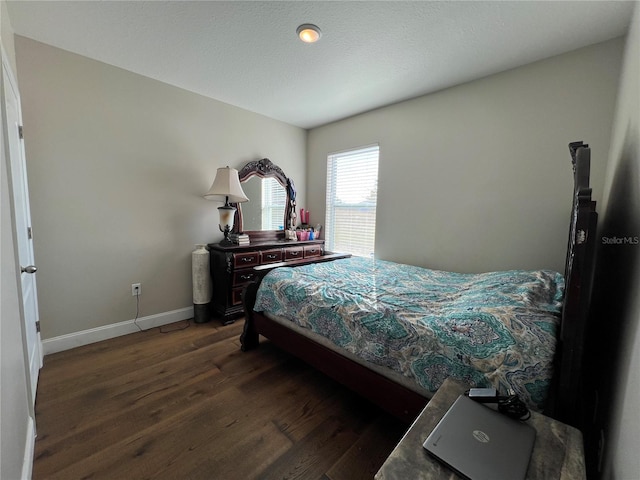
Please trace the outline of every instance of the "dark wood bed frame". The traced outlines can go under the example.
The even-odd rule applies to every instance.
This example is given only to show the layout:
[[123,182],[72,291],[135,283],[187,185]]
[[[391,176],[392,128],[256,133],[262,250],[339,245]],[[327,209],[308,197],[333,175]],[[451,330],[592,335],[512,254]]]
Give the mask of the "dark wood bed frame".
[[[580,428],[580,393],[585,335],[592,278],[597,216],[589,185],[590,148],[581,141],[569,144],[574,174],[574,193],[565,270],[565,295],[556,358],[555,374],[552,383],[548,405],[545,413],[557,419]],[[427,398],[343,356],[338,353],[271,320],[262,313],[253,311],[260,279],[246,287],[244,294],[245,324],[241,339],[242,350],[247,351],[259,346],[259,334],[269,339],[273,344],[292,354],[368,399],[393,415],[408,423],[412,422],[428,402]]]

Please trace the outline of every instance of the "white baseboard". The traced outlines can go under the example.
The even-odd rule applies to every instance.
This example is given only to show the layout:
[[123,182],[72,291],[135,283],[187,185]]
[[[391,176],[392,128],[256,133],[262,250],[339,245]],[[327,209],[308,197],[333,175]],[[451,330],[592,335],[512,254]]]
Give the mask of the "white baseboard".
[[36,439],[35,424],[33,419],[29,414],[28,419],[27,432],[25,444],[24,455],[21,476],[21,480],[31,480],[32,476],[35,447],[35,437]]
[[137,332],[139,331],[138,326],[143,330],[145,330],[179,321],[193,318],[193,306],[185,308],[138,318],[134,324],[134,320],[130,320],[60,336],[48,339],[42,341],[43,353],[46,355],[66,350],[112,338]]

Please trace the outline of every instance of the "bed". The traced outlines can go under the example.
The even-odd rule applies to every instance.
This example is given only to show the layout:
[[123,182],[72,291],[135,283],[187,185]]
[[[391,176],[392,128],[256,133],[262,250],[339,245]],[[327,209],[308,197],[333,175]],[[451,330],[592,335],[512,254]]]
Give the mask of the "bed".
[[592,262],[597,215],[589,186],[590,148],[581,141],[569,145],[574,173],[574,194],[564,275],[548,270],[491,272],[480,274],[463,274],[430,270],[419,267],[356,257],[303,266],[276,268],[247,287],[244,293],[246,319],[241,341],[243,352],[256,348],[261,335],[367,398],[404,421],[411,422],[446,378],[452,377],[471,386],[493,386],[503,393],[514,392],[530,407],[573,425],[579,424],[581,364],[591,282]]

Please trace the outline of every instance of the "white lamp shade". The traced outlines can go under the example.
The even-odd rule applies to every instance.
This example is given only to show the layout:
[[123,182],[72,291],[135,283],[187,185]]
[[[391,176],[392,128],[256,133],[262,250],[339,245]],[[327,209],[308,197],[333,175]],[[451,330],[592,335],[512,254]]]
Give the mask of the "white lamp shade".
[[244,193],[241,186],[237,170],[229,167],[224,167],[222,168],[218,168],[213,184],[207,193],[205,193],[204,198],[211,200],[216,200],[226,202],[228,197],[228,202],[235,203],[247,202],[249,200]]

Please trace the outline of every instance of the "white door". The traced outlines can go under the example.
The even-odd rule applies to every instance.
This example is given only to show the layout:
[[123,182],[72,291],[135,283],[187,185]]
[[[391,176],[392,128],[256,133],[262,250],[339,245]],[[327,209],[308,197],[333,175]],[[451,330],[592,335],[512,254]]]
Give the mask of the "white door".
[[28,357],[31,404],[32,409],[35,401],[36,390],[39,372],[42,365],[42,355],[41,340],[39,330],[39,317],[36,284],[33,243],[26,166],[22,133],[21,113],[19,95],[13,76],[3,57],[2,68],[2,77],[4,102],[6,106],[5,117],[9,158],[10,175],[8,179],[13,200],[13,219],[15,226],[19,264],[21,271],[21,297],[24,315],[23,336]]

